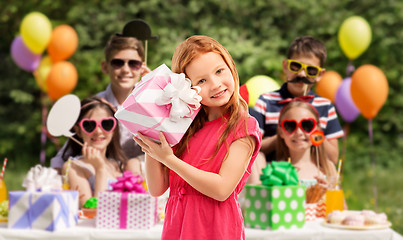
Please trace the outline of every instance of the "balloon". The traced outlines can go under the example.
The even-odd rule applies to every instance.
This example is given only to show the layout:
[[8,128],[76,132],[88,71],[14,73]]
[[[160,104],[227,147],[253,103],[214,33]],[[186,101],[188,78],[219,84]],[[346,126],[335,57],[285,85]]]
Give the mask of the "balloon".
[[335,96],[338,88],[342,81],[342,78],[339,73],[338,73],[334,71],[327,71],[322,77],[320,81],[316,83],[316,93],[321,96],[330,99],[334,104],[335,100]]
[[276,90],[280,88],[279,84],[276,81],[269,77],[264,75],[257,75],[248,80],[245,84],[247,87],[249,94],[249,107],[253,107],[255,104],[260,95],[264,93],[269,92]]
[[352,122],[357,118],[360,113],[359,109],[356,106],[351,96],[351,90],[350,92],[351,82],[351,78],[345,78],[341,83],[337,91],[335,98],[335,104],[338,112],[342,117],[344,121],[348,122]]
[[47,84],[48,94],[51,99],[55,100],[71,92],[75,87],[77,83],[78,76],[77,71],[75,67],[72,63],[65,61],[61,61],[56,63],[52,66],[47,79]]
[[354,72],[352,76],[351,89],[351,95],[354,102],[361,113],[365,118],[370,119],[374,118],[377,114],[385,102],[387,98],[388,92],[388,83],[386,77],[382,71],[376,66],[367,64],[360,67]]
[[244,84],[240,86],[239,91],[239,92],[241,96],[246,102],[248,105],[249,103],[249,93],[246,85]]
[[20,29],[20,33],[25,44],[33,53],[38,54],[42,53],[44,51],[50,40],[52,29],[51,24],[47,17],[41,13],[37,12],[32,12],[25,16],[21,24]]
[[49,112],[46,125],[48,130],[51,135],[56,137],[64,135],[62,136],[70,137],[74,135],[70,130],[76,122],[79,116],[81,105],[79,98],[75,95],[69,94],[62,97],[54,104]]
[[52,62],[48,55],[45,58],[44,56],[40,62],[39,67],[35,70],[33,74],[35,78],[36,82],[39,87],[43,92],[47,92],[47,85],[46,81],[52,66]]
[[358,16],[352,16],[343,21],[342,25],[340,27],[338,34],[338,38],[339,44],[342,50],[347,57],[352,60],[356,58],[362,54],[368,47],[371,41],[371,37],[372,35],[370,26],[367,21],[363,18]]
[[11,45],[11,54],[12,58],[17,65],[18,66],[22,69],[26,71],[31,72],[35,70],[39,65],[41,59],[41,55],[39,54],[35,54],[29,50],[29,49],[24,43],[21,36],[17,36],[13,41]]
[[72,56],[76,50],[78,45],[78,36],[75,30],[71,26],[67,25],[60,25],[55,28],[52,32],[51,38],[48,46],[47,51],[50,57],[53,62],[57,62],[63,60],[65,60]]

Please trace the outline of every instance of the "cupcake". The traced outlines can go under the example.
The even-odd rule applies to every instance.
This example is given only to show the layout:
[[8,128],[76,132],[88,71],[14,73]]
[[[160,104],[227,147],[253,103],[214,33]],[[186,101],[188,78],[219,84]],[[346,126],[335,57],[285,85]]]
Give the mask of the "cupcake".
[[89,218],[94,218],[96,216],[97,210],[97,198],[93,197],[92,197],[86,201],[81,210],[82,210],[84,217]]
[[365,222],[365,217],[363,215],[359,214],[354,214],[346,216],[344,220],[342,221],[342,225],[353,226],[364,226]]
[[365,216],[365,224],[368,225],[382,225],[387,224],[387,217],[385,213],[381,213],[377,214],[369,215]]
[[346,217],[346,214],[338,210],[336,210],[328,214],[327,219],[327,223],[332,224],[341,224]]

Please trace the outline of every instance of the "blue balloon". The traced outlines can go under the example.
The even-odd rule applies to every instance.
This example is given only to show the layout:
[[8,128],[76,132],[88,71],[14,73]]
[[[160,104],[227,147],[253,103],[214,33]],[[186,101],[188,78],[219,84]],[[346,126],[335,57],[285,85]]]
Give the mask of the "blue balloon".
[[345,78],[340,85],[336,93],[335,100],[335,102],[336,108],[338,112],[342,117],[344,121],[348,122],[352,122],[357,118],[360,113],[359,109],[356,106],[351,96],[350,85],[351,87],[351,78],[349,77],[350,78]]

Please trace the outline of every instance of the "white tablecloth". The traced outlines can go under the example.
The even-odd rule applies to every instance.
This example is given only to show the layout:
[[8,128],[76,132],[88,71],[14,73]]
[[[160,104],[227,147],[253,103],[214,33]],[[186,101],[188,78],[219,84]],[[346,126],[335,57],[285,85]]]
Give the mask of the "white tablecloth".
[[[40,230],[30,230],[8,229],[6,223],[0,223],[0,240],[6,239],[9,240],[31,240],[35,239],[46,240],[111,240],[143,239],[147,240],[152,239],[160,239],[162,229],[162,225],[158,224],[149,230],[108,230],[95,228],[95,223],[94,219],[79,220],[78,225],[73,228],[51,232]],[[278,230],[276,231],[253,229],[246,228],[246,239],[251,240],[289,240],[293,239],[304,240],[335,240],[346,239],[357,240],[403,240],[403,237],[390,228],[377,230],[349,230],[330,228],[321,225],[321,220],[313,222],[307,222],[303,228],[290,230]]]

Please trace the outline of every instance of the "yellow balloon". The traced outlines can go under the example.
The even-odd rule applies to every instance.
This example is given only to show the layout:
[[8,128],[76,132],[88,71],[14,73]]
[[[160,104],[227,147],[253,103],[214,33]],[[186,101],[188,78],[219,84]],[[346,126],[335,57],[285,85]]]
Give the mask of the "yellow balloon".
[[42,53],[46,48],[51,38],[52,28],[51,24],[49,20],[46,16],[39,12],[32,12],[25,16],[21,24],[20,29],[20,33],[25,44],[33,53],[38,54]]
[[47,85],[46,80],[48,76],[52,66],[52,62],[49,56],[47,56],[42,58],[38,67],[33,73],[37,84],[39,87],[43,92],[47,92]]
[[257,75],[248,80],[245,84],[247,87],[249,95],[249,107],[253,107],[261,94],[269,92],[274,91],[280,88],[280,86],[276,81],[269,77],[264,75]]
[[367,49],[370,44],[372,35],[370,26],[367,21],[363,18],[358,16],[352,16],[343,21],[342,25],[340,27],[338,34],[338,38],[339,44],[342,50],[347,57],[352,60],[356,58],[362,54]]

